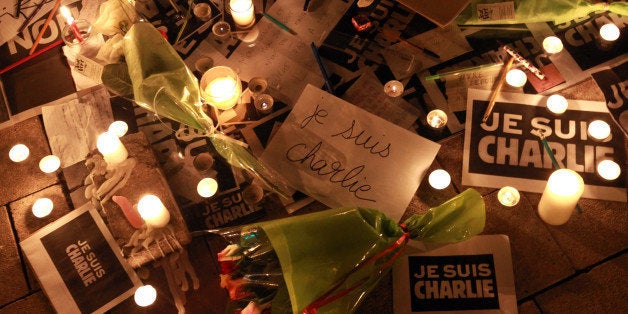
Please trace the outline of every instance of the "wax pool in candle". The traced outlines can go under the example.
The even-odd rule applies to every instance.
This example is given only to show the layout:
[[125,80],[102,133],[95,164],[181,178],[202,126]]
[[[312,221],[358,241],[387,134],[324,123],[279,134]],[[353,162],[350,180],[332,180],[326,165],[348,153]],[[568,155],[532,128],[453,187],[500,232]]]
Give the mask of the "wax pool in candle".
[[545,222],[552,225],[560,225],[566,223],[569,219],[584,189],[584,183],[582,177],[574,171],[569,169],[560,169],[553,172],[550,176],[544,191],[538,205],[538,213],[541,219]]
[[141,217],[142,217],[147,225],[157,228],[161,228],[167,225],[170,219],[170,215],[168,209],[164,206],[162,202],[156,195],[148,194],[141,198],[138,203],[137,207]]
[[207,198],[213,196],[217,192],[218,188],[218,184],[216,180],[212,178],[204,178],[198,183],[197,187],[197,191],[200,196]]
[[52,173],[58,170],[60,166],[60,160],[57,156],[53,155],[49,155],[42,158],[39,163],[39,167],[42,172],[47,173]]
[[45,217],[49,215],[53,209],[54,205],[52,201],[48,198],[40,198],[35,201],[35,202],[32,207],[32,209],[33,215],[37,217],[37,218],[41,218]]
[[590,121],[587,131],[589,135],[590,136],[595,139],[601,141],[607,139],[610,135],[611,132],[610,125],[604,121],[600,120],[595,120],[591,122]]
[[517,205],[520,199],[520,194],[518,190],[516,188],[508,186],[504,186],[506,187],[501,188],[498,193],[498,199],[501,204],[505,206],[511,207]]
[[30,151],[28,147],[26,145],[22,144],[16,144],[10,149],[9,154],[9,158],[14,162],[21,162],[27,159],[29,155]]
[[114,166],[127,159],[129,153],[121,142],[117,135],[109,132],[104,132],[98,137],[97,142],[97,147],[100,152],[107,163],[108,168],[113,168]]
[[134,299],[137,305],[144,307],[148,306],[154,303],[156,299],[157,295],[156,289],[151,285],[145,285],[140,287],[136,290],[136,291],[134,295]]
[[234,21],[236,25],[245,28],[251,26],[255,20],[253,2],[250,0],[231,0],[229,4],[232,16]]
[[506,82],[510,85],[514,87],[521,87],[526,84],[527,78],[525,74],[522,70],[516,69],[512,69],[507,72],[506,77]]
[[448,120],[446,113],[444,111],[437,109],[430,111],[427,115],[426,120],[429,126],[436,129],[439,129],[445,126]]
[[388,96],[392,97],[396,97],[400,96],[403,92],[404,88],[403,84],[399,81],[395,80],[391,80],[386,83],[384,87],[384,91]]
[[611,181],[609,180],[614,180],[618,178],[621,173],[621,167],[615,162],[611,160],[604,160],[600,162],[599,162],[597,166],[597,171],[600,176],[605,179]]
[[561,114],[565,112],[568,106],[568,101],[563,96],[556,94],[549,96],[546,102],[546,105],[548,109],[549,110],[555,114]]
[[554,36],[549,36],[544,39],[542,44],[544,49],[547,53],[554,54],[559,52],[563,50],[563,46],[562,42],[558,37]]

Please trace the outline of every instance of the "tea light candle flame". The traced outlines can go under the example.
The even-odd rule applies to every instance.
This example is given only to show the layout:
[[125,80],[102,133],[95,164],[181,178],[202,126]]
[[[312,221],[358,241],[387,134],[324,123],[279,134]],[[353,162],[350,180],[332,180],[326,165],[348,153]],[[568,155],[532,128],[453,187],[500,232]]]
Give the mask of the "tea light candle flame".
[[9,158],[14,162],[18,163],[23,161],[27,159],[30,153],[29,149],[26,145],[22,144],[16,144],[10,149],[9,154]]
[[218,189],[218,184],[216,180],[212,178],[202,178],[204,179],[200,180],[197,186],[197,191],[199,195],[205,198],[208,198],[214,196]]
[[587,130],[588,130],[588,134],[593,138],[600,141],[606,140],[610,135],[611,133],[610,125],[604,121],[600,120],[595,120],[591,122],[590,123]]
[[154,303],[156,299],[157,295],[156,289],[151,285],[145,285],[140,287],[136,290],[136,291],[134,295],[134,299],[137,305],[144,307],[148,306]]
[[58,170],[61,164],[60,160],[57,156],[53,155],[49,155],[42,158],[39,163],[39,167],[42,172],[47,173],[52,173]]
[[160,228],[165,227],[168,223],[170,219],[170,215],[168,209],[164,206],[162,202],[156,195],[149,194],[142,197],[139,201],[137,206],[139,214],[144,220],[146,224],[155,228]]
[[546,102],[546,105],[548,109],[549,110],[555,114],[561,114],[565,112],[568,106],[568,102],[565,97],[562,96],[557,94],[554,94],[549,97]]
[[522,70],[516,69],[512,69],[507,72],[506,77],[506,82],[510,85],[514,87],[520,87],[524,86],[527,81],[527,79],[526,75]]
[[60,11],[61,13],[65,18],[72,31],[74,36],[77,40],[77,41],[82,42],[83,40],[83,36],[81,35],[77,25],[69,9],[65,6],[61,6]]
[[603,160],[597,164],[597,171],[598,173],[603,179],[611,181],[616,179],[620,176],[621,172],[621,167],[615,162],[611,160]]
[[403,92],[404,88],[403,84],[399,81],[395,80],[392,80],[387,82],[384,86],[384,91],[388,96],[392,97],[396,97],[400,96]]
[[451,178],[448,172],[442,169],[439,169],[432,171],[429,176],[428,179],[429,184],[434,188],[439,190],[444,189],[449,186],[450,182],[451,182]]
[[35,201],[35,202],[32,207],[32,214],[38,218],[42,218],[48,216],[51,212],[53,210],[54,206],[53,201],[48,198],[40,198]]
[[560,225],[567,222],[576,206],[578,201],[584,190],[584,183],[582,177],[574,171],[569,169],[560,169],[553,172],[550,176],[544,191],[538,205],[538,214],[543,221],[551,225]]
[[506,187],[501,188],[498,193],[498,199],[501,204],[505,206],[511,207],[517,205],[520,199],[520,194],[518,190],[516,188],[508,186],[504,186]]
[[600,27],[600,34],[603,39],[607,41],[614,41],[618,39],[620,35],[620,30],[615,24],[609,23]]

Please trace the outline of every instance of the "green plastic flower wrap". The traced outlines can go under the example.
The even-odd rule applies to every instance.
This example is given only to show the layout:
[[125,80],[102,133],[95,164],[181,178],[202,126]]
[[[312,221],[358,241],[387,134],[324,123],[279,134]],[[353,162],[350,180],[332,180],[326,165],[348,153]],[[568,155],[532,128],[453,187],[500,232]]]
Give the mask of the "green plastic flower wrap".
[[229,291],[231,301],[227,312],[258,313],[262,312],[283,313],[352,313],[367,293],[373,288],[403,250],[405,243],[411,239],[442,243],[461,242],[483,231],[485,220],[485,206],[481,195],[473,189],[468,189],[439,206],[432,208],[424,215],[413,215],[400,225],[377,210],[361,208],[341,208],[225,229],[204,231],[222,235],[230,244],[217,256],[222,269],[221,286]]
[[104,84],[112,91],[122,96],[133,97],[136,103],[140,106],[159,115],[186,125],[205,133],[219,154],[231,165],[249,170],[263,181],[267,187],[282,196],[288,197],[286,185],[280,181],[276,175],[263,165],[248,150],[243,143],[228,137],[218,132],[212,120],[203,110],[198,81],[175,50],[152,24],[145,22],[140,22],[132,25],[124,37],[124,55],[125,63],[111,64],[105,66],[102,77]]
[[579,18],[586,16],[592,12],[601,11],[609,11],[624,16],[628,15],[628,2],[624,1],[607,1],[575,0],[518,0],[514,1],[514,12],[515,18],[508,20],[498,20],[487,18],[483,19],[478,16],[478,4],[483,4],[502,3],[502,0],[472,0],[468,6],[462,11],[456,19],[456,22],[461,25],[490,24],[512,24],[542,22],[552,22],[556,24],[561,24]]

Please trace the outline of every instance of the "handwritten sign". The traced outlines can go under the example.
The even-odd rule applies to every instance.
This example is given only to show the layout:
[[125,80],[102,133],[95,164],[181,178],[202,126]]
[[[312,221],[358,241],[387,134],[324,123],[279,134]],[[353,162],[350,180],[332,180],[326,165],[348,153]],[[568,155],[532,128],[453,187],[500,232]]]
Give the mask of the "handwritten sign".
[[278,132],[273,138],[261,157],[265,163],[283,175],[293,187],[311,196],[330,207],[359,206],[378,209],[396,221],[400,219],[420,183],[423,176],[435,157],[440,145],[434,143],[371,114],[309,84]]
[[[625,169],[618,178],[613,180],[605,180],[596,171],[597,164],[602,160],[610,159],[621,165],[625,165],[626,159],[623,132],[613,121],[604,102],[569,100],[568,110],[559,116],[552,114],[545,105],[548,96],[510,93],[501,93],[498,97],[492,114],[486,124],[481,122],[491,91],[469,89],[463,163],[462,185],[491,187],[498,188],[509,185],[528,192],[542,192],[550,175],[554,171],[552,162],[539,138],[531,132],[535,130],[542,130],[559,166],[576,171],[581,175],[585,183],[583,197],[604,200],[627,201]],[[601,141],[592,138],[587,134],[588,125],[595,120],[603,120],[611,126],[611,134],[608,139]]]
[[124,261],[119,247],[95,208],[88,204],[77,209],[45,227],[20,243],[22,249],[56,311],[60,313],[103,313],[131,296],[142,283],[129,264]]

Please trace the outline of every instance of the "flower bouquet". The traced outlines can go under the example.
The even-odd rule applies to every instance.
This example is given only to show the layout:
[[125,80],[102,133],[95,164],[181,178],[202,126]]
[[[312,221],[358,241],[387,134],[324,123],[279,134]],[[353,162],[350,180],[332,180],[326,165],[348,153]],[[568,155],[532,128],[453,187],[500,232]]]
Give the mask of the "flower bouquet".
[[424,215],[413,215],[400,225],[377,210],[361,208],[341,208],[222,230],[208,230],[207,232],[221,234],[230,244],[217,256],[221,266],[221,286],[227,290],[230,298],[229,312],[258,313],[269,311],[276,313],[348,313],[354,310],[362,299],[375,285],[392,264],[409,239],[443,243],[462,241],[483,231],[485,219],[485,207],[481,195],[473,189],[468,189],[439,206],[431,209]]

